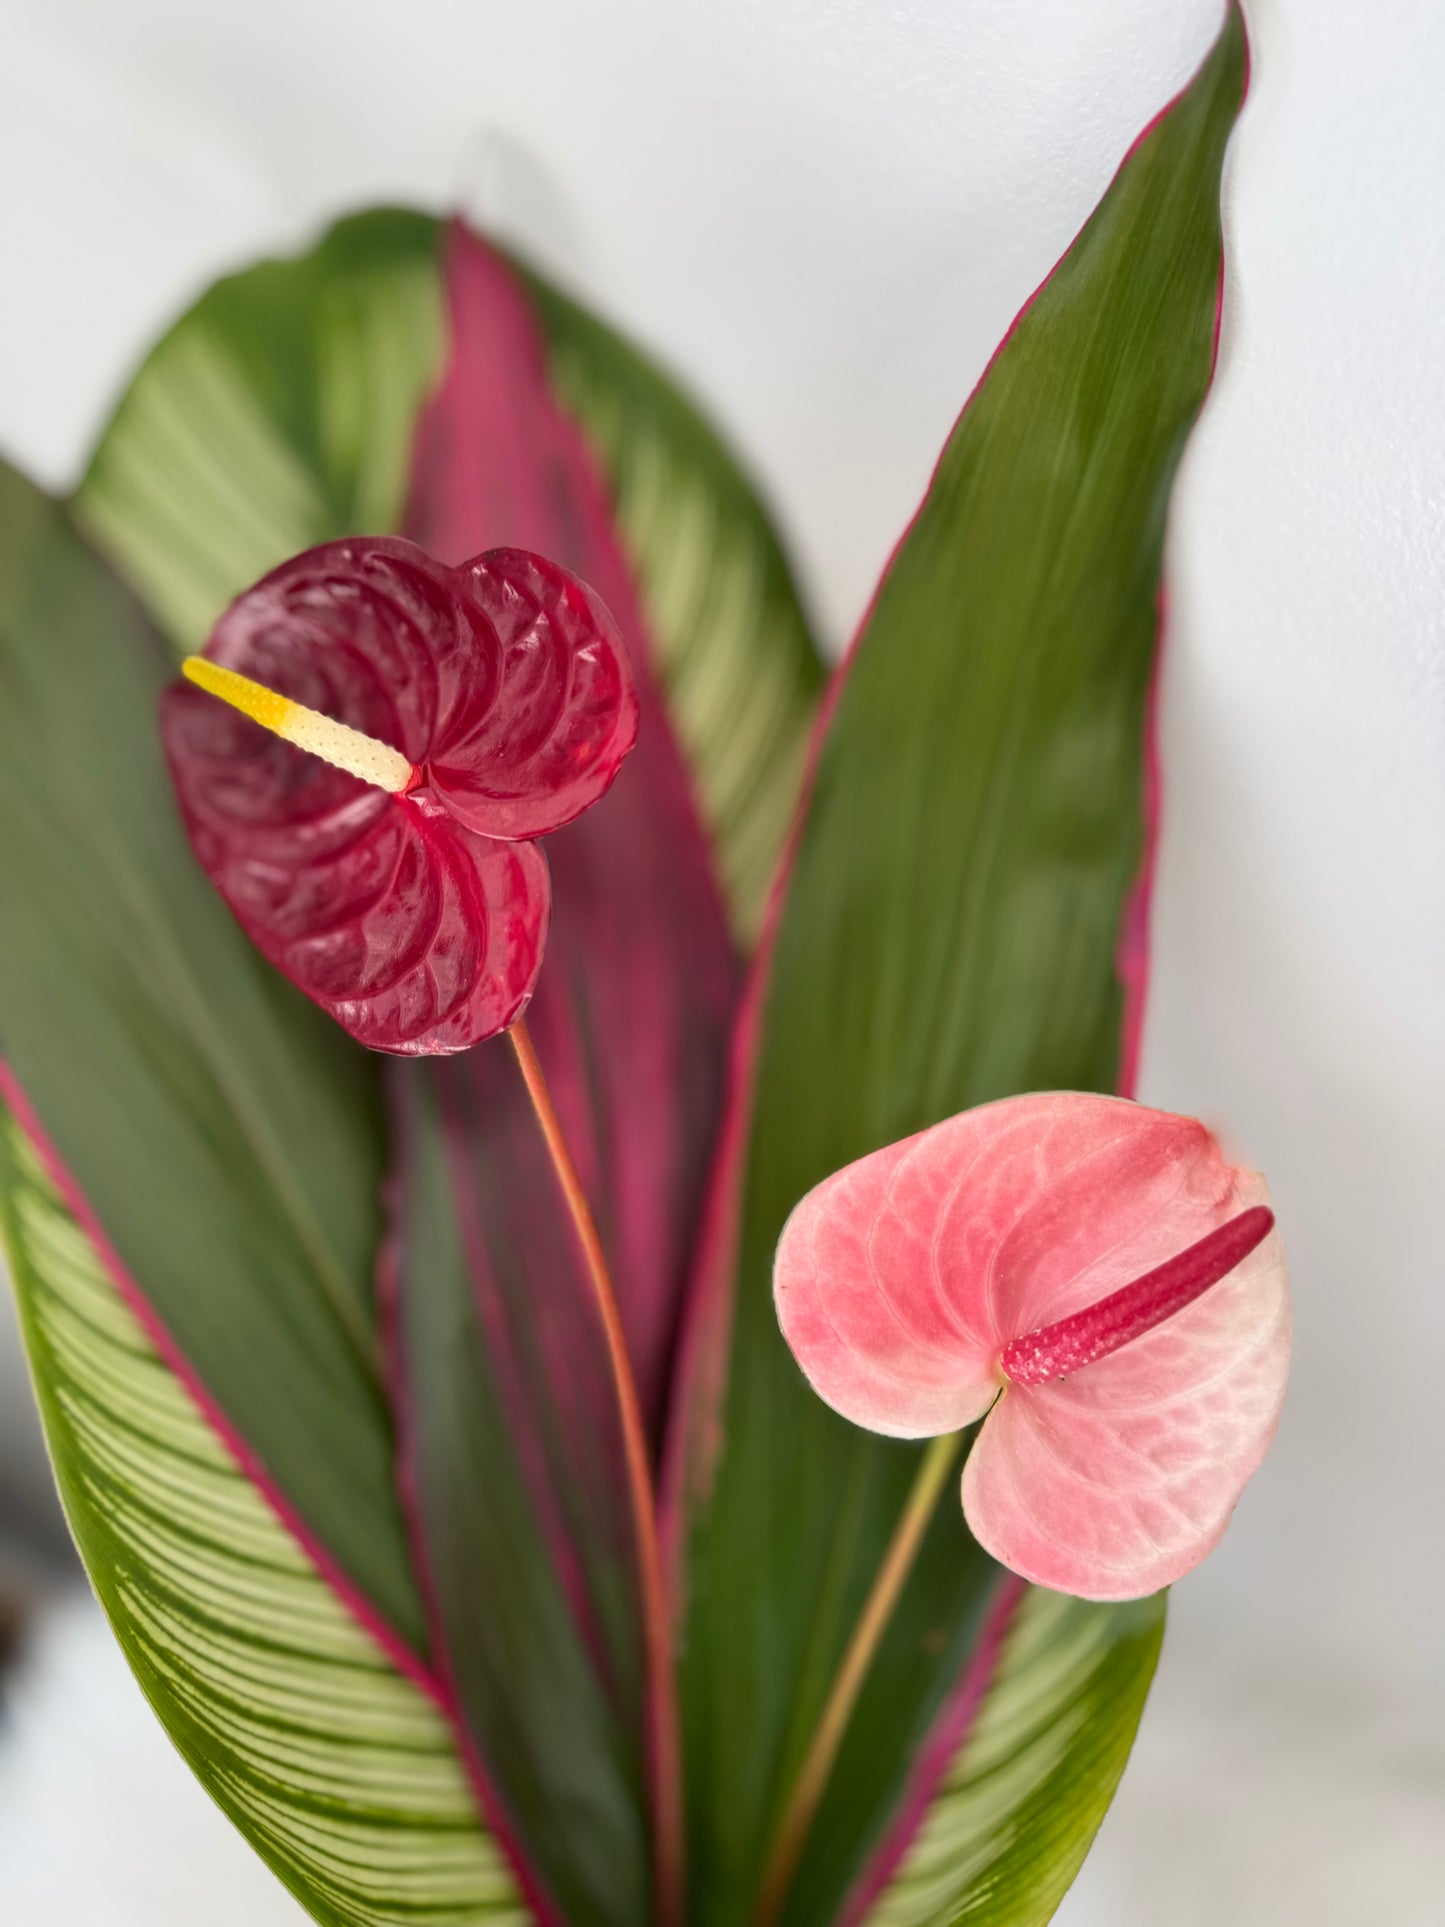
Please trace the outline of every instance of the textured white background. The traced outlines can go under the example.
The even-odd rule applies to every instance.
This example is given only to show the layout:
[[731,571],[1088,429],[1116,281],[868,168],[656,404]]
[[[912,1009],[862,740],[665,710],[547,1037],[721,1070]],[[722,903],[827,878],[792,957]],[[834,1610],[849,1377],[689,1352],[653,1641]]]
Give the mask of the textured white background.
[[[1432,0],[1255,0],[1256,85],[1227,170],[1229,289],[1219,384],[1175,497],[1165,709],[1167,808],[1144,1096],[1209,1117],[1270,1174],[1295,1266],[1299,1339],[1292,1399],[1277,1448],[1210,1566],[1177,1589],[1171,1644],[1135,1763],[1094,1859],[1060,1918],[1074,1927],[1425,1927],[1445,1910],[1445,1634],[1442,1219],[1445,1094],[1445,661],[1441,633],[1445,263],[1445,10]],[[311,0],[5,0],[0,15],[0,446],[48,482],[69,482],[126,371],[155,333],[217,270],[302,240],[335,211],[381,198],[464,204],[505,229],[684,372],[741,445],[774,501],[828,639],[843,639],[994,341],[1092,207],[1133,133],[1186,77],[1218,25],[1218,0]],[[105,1714],[107,1653],[61,1625],[52,1638],[49,1712],[0,1759],[0,1913],[20,1927],[160,1927],[220,1914],[159,1867],[168,1830],[202,1859],[229,1855],[137,1733],[116,1751],[82,1739],[80,1701]],[[0,1334],[0,1500],[36,1477],[9,1332]],[[95,1808],[89,1857],[73,1850],[79,1798]],[[144,1718],[115,1681],[114,1719]],[[153,1757],[156,1780],[113,1764]],[[69,1846],[46,1834],[63,1803]]]

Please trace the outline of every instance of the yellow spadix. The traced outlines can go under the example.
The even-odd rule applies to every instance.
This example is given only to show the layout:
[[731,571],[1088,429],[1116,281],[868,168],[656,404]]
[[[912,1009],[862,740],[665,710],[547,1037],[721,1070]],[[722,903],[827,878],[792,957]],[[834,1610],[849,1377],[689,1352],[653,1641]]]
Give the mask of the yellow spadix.
[[395,794],[404,794],[415,782],[417,771],[399,751],[333,719],[329,718],[205,657],[192,655],[182,661],[182,673],[193,683],[233,707],[276,735],[367,783]]

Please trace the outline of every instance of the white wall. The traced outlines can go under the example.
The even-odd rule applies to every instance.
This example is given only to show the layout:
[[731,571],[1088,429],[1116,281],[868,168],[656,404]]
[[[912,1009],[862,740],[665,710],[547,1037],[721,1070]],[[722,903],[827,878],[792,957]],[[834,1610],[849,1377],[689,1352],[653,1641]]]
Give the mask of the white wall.
[[[1216,1559],[1177,1591],[1172,1645],[1133,1774],[1066,1917],[1081,1927],[1424,1923],[1445,1884],[1425,1794],[1445,1786],[1445,1557],[1442,1243],[1445,699],[1441,630],[1445,125],[1445,11],[1431,0],[1255,0],[1256,80],[1226,181],[1232,270],[1219,383],[1175,502],[1165,714],[1167,807],[1144,1096],[1216,1120],[1271,1175],[1295,1264],[1299,1337],[1294,1389],[1279,1444]],[[246,7],[161,0],[8,0],[0,29],[0,444],[49,482],[69,481],[127,368],[162,323],[218,269],[300,239],[335,210],[381,197],[464,203],[525,239],[546,264],[668,356],[708,399],[765,480],[830,639],[846,634],[962,400],[1007,321],[1088,213],[1130,137],[1186,76],[1216,30],[1219,0],[414,0],[250,0]],[[0,1451],[18,1408],[0,1343]]]

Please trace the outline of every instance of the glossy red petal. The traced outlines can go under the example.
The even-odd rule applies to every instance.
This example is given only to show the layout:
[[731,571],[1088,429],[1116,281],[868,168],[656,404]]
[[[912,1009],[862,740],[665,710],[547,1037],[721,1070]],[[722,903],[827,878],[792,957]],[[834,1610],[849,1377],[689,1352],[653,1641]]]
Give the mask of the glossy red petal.
[[[531,844],[502,844],[472,834],[427,796],[401,799],[361,782],[264,731],[200,690],[182,684],[163,693],[162,737],[191,841],[204,868],[261,952],[365,1046],[407,1055],[459,1051],[505,1028],[524,1010],[541,964],[550,897],[545,859]],[[227,665],[401,747],[387,690],[363,651],[343,641],[326,655],[263,627],[251,650],[229,647]]]
[[990,1412],[964,1470],[964,1504],[973,1532],[996,1557],[1035,1582],[1096,1598],[1132,1597],[1171,1582],[1210,1550],[1271,1438],[1283,1397],[1289,1350],[1289,1304],[1281,1241],[1272,1232],[1233,1272],[1163,1323],[1072,1375],[1040,1386],[1010,1386],[1001,1400],[1000,1352],[1013,1339],[1095,1304],[1267,1196],[1257,1175],[1228,1166],[1202,1124],[1111,1098],[1058,1093],[1013,1099],[973,1110],[851,1165],[808,1194],[787,1222],[778,1251],[774,1285],[783,1331],[814,1388],[847,1417],[876,1430],[912,1437],[953,1428]]
[[517,549],[494,549],[450,569],[404,538],[378,537],[331,542],[294,557],[238,598],[220,619],[205,652],[213,660],[401,750],[422,773],[423,780],[469,830],[510,841],[544,835],[570,822],[608,789],[637,736],[638,702],[625,650],[611,616],[592,590],[557,564]]
[[611,617],[595,593],[561,567],[520,549],[494,549],[449,572],[464,590],[466,608],[478,632],[496,639],[496,682],[479,680],[468,666],[475,649],[444,670],[436,724],[427,757],[426,779],[460,821],[483,835],[514,840],[548,833],[572,821],[607,791],[638,736],[639,702],[625,650]]

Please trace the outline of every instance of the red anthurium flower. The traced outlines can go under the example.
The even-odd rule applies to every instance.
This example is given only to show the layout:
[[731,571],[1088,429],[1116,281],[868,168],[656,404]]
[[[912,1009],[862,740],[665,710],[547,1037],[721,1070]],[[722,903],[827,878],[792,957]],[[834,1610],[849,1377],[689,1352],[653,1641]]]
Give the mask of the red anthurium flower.
[[1210,1552],[1274,1434],[1283,1398],[1291,1337],[1285,1261],[1261,1177],[1228,1164],[1201,1123],[1100,1095],[1052,1094],[1015,1098],[971,1110],[848,1166],[809,1192],[787,1221],[777,1252],[774,1296],[785,1337],[815,1390],[849,1420],[901,1438],[944,1434],[985,1418],[963,1469],[962,1504],[974,1536],[999,1560],[1035,1583],[1098,1600],[1141,1596],[1177,1579]]
[[561,828],[604,794],[637,736],[638,704],[624,648],[608,613],[590,589],[555,564],[518,550],[494,550],[452,569],[400,538],[361,538],[324,545],[290,560],[240,597],[219,620],[203,655],[186,662],[188,679],[163,695],[162,736],[187,828],[200,861],[258,948],[365,1046],[407,1054],[459,1051],[510,1026],[524,1010],[540,967],[550,905],[547,863],[530,839]]

